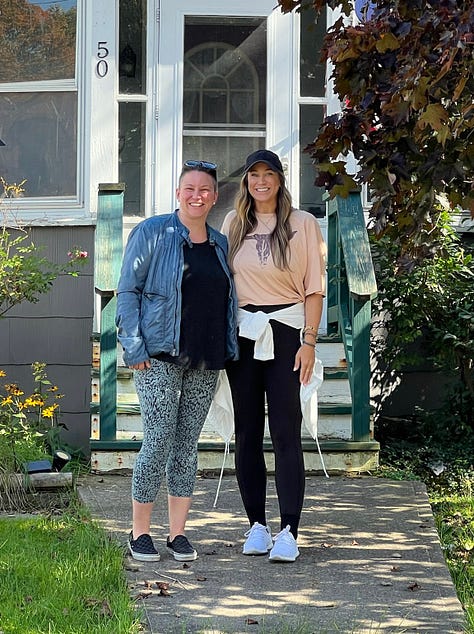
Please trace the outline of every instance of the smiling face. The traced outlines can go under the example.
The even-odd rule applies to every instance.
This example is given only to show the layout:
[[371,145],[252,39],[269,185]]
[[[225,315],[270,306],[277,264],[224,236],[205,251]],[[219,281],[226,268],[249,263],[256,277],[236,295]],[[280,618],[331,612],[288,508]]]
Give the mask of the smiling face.
[[191,170],[182,174],[179,185],[176,191],[176,196],[179,203],[181,220],[186,224],[186,222],[206,221],[207,216],[217,199],[216,182],[210,174],[204,171],[196,170]]
[[278,192],[280,188],[280,177],[278,172],[273,171],[266,163],[260,162],[253,165],[247,174],[247,185],[249,193],[255,201],[255,208],[257,212],[272,212],[276,210]]

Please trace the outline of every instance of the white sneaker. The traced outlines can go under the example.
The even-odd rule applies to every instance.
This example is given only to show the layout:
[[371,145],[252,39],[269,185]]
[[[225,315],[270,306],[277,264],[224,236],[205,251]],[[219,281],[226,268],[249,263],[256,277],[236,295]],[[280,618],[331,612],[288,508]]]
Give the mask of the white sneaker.
[[267,554],[272,547],[273,543],[271,533],[269,527],[256,522],[255,522],[251,529],[245,533],[246,541],[243,547],[243,555],[262,555]]
[[294,562],[300,554],[296,540],[290,531],[290,527],[289,525],[273,538],[274,545],[270,553],[269,560],[275,562]]

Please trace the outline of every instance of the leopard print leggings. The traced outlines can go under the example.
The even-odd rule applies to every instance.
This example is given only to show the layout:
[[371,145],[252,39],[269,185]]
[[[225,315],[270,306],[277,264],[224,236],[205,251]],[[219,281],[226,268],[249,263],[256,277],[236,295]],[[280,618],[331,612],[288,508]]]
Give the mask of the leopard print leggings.
[[179,497],[191,497],[194,489],[197,469],[197,443],[214,394],[219,371],[213,370],[184,369],[176,365],[151,358],[151,368],[144,370],[134,370],[134,379],[142,413],[144,435],[141,449],[137,456],[133,472],[132,485],[132,495],[134,500],[141,503],[154,502],[165,475],[169,495]]

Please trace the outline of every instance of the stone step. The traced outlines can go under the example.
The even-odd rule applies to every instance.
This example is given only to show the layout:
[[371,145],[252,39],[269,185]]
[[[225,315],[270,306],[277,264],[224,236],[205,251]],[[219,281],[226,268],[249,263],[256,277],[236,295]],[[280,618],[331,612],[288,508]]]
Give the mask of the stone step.
[[[356,473],[371,471],[378,467],[379,444],[374,441],[364,442],[324,441],[320,444],[325,468],[329,474]],[[134,449],[123,447],[106,449],[106,443],[91,442],[91,471],[99,473],[104,473],[112,471],[132,471],[138,448]],[[232,446],[229,454],[224,455],[224,448],[223,444],[211,446],[200,443],[198,455],[198,469],[203,472],[210,471],[218,473],[223,467],[228,471],[235,471],[234,455]],[[306,473],[318,473],[323,472],[323,465],[315,442],[311,440],[303,443],[305,467]],[[267,444],[265,454],[268,473],[274,472],[274,458],[271,445]],[[104,448],[99,447],[103,444]]]

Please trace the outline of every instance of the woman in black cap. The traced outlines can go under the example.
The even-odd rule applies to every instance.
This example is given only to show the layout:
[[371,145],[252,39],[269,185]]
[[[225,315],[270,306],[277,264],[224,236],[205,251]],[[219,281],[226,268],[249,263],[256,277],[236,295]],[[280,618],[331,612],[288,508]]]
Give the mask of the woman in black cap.
[[[280,159],[273,151],[259,150],[248,155],[234,209],[226,216],[222,230],[229,238],[229,262],[233,271],[239,306],[239,361],[227,364],[235,415],[236,473],[243,502],[250,524],[243,550],[244,555],[262,555],[270,552],[270,561],[294,562],[300,553],[296,542],[304,495],[305,472],[301,438],[301,422],[300,384],[307,385],[311,379],[315,362],[315,347],[325,291],[325,259],[326,249],[317,220],[309,213],[293,208]],[[265,418],[265,396],[268,407],[268,421],[275,457],[275,477],[280,513],[280,531],[273,539],[266,520],[266,468],[263,449]]]

